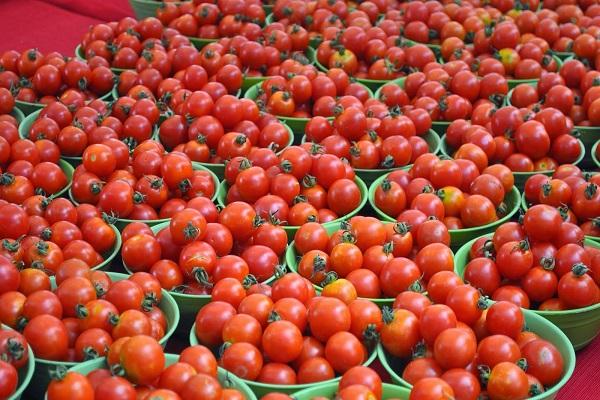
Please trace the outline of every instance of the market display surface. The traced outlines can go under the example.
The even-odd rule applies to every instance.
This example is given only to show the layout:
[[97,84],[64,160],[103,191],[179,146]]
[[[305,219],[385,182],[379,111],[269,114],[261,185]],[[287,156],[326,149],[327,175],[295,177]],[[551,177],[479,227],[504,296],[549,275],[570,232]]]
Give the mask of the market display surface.
[[116,1],[105,4],[53,1],[0,6],[0,20],[19,7],[42,7],[50,16],[81,12],[80,22],[88,24],[71,48],[58,52],[50,45],[0,49],[0,399],[231,400],[443,400],[594,399],[600,312],[600,6],[595,0],[504,0],[478,1],[318,0]]

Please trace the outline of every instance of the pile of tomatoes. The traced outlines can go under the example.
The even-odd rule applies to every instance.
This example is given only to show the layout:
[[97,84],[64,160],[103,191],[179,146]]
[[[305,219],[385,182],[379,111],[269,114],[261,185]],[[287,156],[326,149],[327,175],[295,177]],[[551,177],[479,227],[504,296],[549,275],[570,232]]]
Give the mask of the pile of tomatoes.
[[476,398],[481,394],[487,394],[491,400],[510,399],[524,399],[541,393],[558,382],[564,373],[565,363],[560,352],[550,341],[542,339],[535,333],[525,330],[525,315],[519,307],[507,301],[500,301],[488,307],[478,291],[470,285],[459,283],[460,279],[454,274],[454,280],[446,282],[444,290],[448,293],[444,303],[412,305],[412,309],[400,308],[384,310],[384,323],[381,329],[381,342],[385,350],[388,360],[407,383],[412,384],[410,399],[420,399],[432,392],[441,393],[450,398]]
[[317,296],[311,282],[294,273],[284,275],[273,283],[272,288],[268,287],[259,292],[251,291],[214,298],[198,312],[195,322],[195,336],[200,343],[213,348],[223,345],[219,363],[227,370],[244,379],[265,383],[285,385],[313,383],[328,380],[366,362],[373,347],[377,327],[381,325],[381,310],[369,300],[356,299],[347,304],[335,297]]
[[69,59],[60,54],[55,52],[44,55],[35,49],[30,49],[20,53],[13,50],[4,52],[0,57],[0,65],[3,69],[0,73],[0,87],[15,91],[15,100],[32,103],[47,103],[54,102],[58,98],[65,104],[74,104],[106,95],[113,89],[115,76],[110,69],[102,65],[93,66],[74,58]]
[[353,217],[339,229],[328,235],[324,227],[314,223],[307,223],[296,232],[294,243],[295,249],[300,258],[295,269],[300,275],[323,288],[322,296],[335,296],[348,302],[358,297],[365,298],[395,298],[401,300],[403,293],[409,290],[420,291],[435,273],[441,271],[450,271],[454,269],[453,252],[448,248],[449,234],[440,221],[429,220],[424,222],[412,233],[404,223],[383,223],[372,217]]
[[517,206],[515,198],[515,204],[507,204],[505,200],[507,195],[514,191],[514,179],[512,173],[506,166],[498,165],[477,164],[469,158],[463,159],[459,157],[454,160],[441,159],[431,154],[425,154],[417,158],[409,171],[400,170],[391,172],[375,188],[372,200],[373,205],[389,217],[408,224],[412,232],[417,232],[425,221],[432,217],[439,226],[435,231],[439,238],[449,245],[448,229],[461,229],[465,227],[475,227],[489,224],[510,213]]
[[598,287],[600,266],[600,251],[597,247],[583,244],[585,234],[576,224],[564,221],[556,208],[546,204],[538,204],[528,209],[524,215],[522,225],[516,222],[509,222],[499,227],[492,237],[483,237],[475,241],[469,250],[469,261],[464,268],[464,277],[471,284],[493,299],[510,301],[524,308],[533,308],[545,311],[554,311],[587,307],[600,302],[600,291]]
[[600,215],[598,186],[600,182],[600,175],[587,176],[575,166],[564,165],[558,168],[551,177],[538,174],[531,176],[525,183],[524,197],[528,204],[545,204],[558,208],[564,221],[579,225],[584,235],[600,237],[600,226],[599,221]]

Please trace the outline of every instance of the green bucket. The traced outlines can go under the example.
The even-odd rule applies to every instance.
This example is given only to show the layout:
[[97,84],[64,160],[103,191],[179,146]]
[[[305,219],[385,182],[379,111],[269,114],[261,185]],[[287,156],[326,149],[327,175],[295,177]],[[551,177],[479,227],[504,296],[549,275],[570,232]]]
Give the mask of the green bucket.
[[[48,360],[37,358],[33,380],[34,384],[30,386],[28,391],[37,398],[41,398],[51,380],[49,372],[60,365],[70,368],[77,368],[81,365],[91,363],[102,362],[103,358],[97,359],[82,363],[70,362],[65,362]],[[179,322],[179,311],[174,300],[167,291],[162,290],[162,298],[159,307],[164,313],[167,321],[168,328],[164,336],[159,342],[164,348],[169,339],[175,331]],[[112,272],[107,272],[113,282],[127,279],[130,275]],[[55,277],[50,277],[52,289],[56,289]]]
[[25,114],[19,109],[20,108],[14,107],[10,114],[11,115],[17,120],[18,126],[22,123],[25,118]]
[[[170,222],[170,218],[166,218],[153,220],[135,220],[129,219],[117,218],[115,224],[114,224],[119,231],[123,230],[128,224],[135,222],[141,222],[146,224],[150,227],[161,224]],[[211,199],[214,202],[216,199],[220,184],[219,180],[214,172],[197,162],[192,162],[193,170],[202,170],[207,171],[211,175],[215,185],[215,192]],[[70,199],[76,206],[80,204],[73,196],[72,190],[69,187],[68,194]]]
[[[387,169],[364,169],[354,168],[356,175],[362,179],[367,185],[371,185],[376,179],[383,175],[386,175],[391,172],[395,170],[402,169],[411,169],[412,163],[403,167]],[[431,128],[422,138],[427,142],[430,153],[437,154],[440,150],[441,140],[438,134]],[[306,143],[306,135],[302,135],[301,143]]]
[[[286,249],[285,258],[286,265],[289,270],[295,273],[298,273],[298,262],[300,258],[295,248],[295,242],[293,239]],[[368,298],[367,300],[371,301],[377,305],[381,308],[385,306],[392,306],[396,298]],[[341,223],[337,223],[325,227],[328,234],[330,236],[336,231],[340,229]],[[319,295],[323,289],[320,286],[313,284],[315,290]]]
[[[7,398],[7,400],[19,400],[21,396],[24,391],[28,386],[32,378],[34,372],[35,366],[35,358],[31,346],[28,349],[28,360],[27,364],[18,370],[18,382],[17,387],[15,391],[12,395]],[[13,330],[9,327],[1,324],[0,329],[5,330]]]
[[[297,135],[304,134],[305,126],[309,122],[310,118],[300,118],[290,117],[276,116],[279,120],[283,122]],[[255,85],[248,88],[244,95],[244,98],[255,100],[258,96],[258,92],[260,88],[261,84],[259,83]],[[334,117],[329,117],[328,120],[333,121]]]
[[600,160],[596,155],[597,152],[600,145],[600,140],[593,145],[591,152],[592,159],[597,168],[600,168]]
[[[317,383],[313,383],[289,385],[282,385],[262,383],[254,381],[238,378],[247,385],[259,399],[267,394],[275,392],[287,394],[292,394],[304,390],[316,387]],[[189,335],[189,341],[192,346],[200,344],[195,334],[195,323],[191,329]],[[377,352],[374,348],[368,356],[367,360],[362,364],[365,366],[369,366],[377,358]],[[341,375],[335,378],[318,383],[321,384],[332,384],[337,385],[341,378]]]
[[[547,400],[554,399],[561,388],[565,385],[572,375],[575,369],[576,359],[574,349],[566,335],[555,325],[530,310],[523,310],[527,329],[555,345],[561,354],[564,360],[565,369],[561,380],[556,384],[541,394],[528,398],[530,400]],[[413,386],[403,379],[398,371],[404,367],[403,361],[395,358],[387,354],[382,345],[380,343],[377,350],[379,359],[387,372],[389,373],[393,382],[411,389]]]
[[[494,222],[481,226],[469,228],[453,230],[449,230],[451,241],[451,247],[456,248],[467,242],[486,233],[492,232],[496,230],[498,226],[510,220],[520,208],[520,194],[517,188],[514,186],[512,191],[506,194],[504,200],[509,210],[505,216]],[[397,220],[386,214],[375,205],[374,196],[377,188],[387,176],[385,174],[372,183],[369,189],[369,203],[381,220],[392,222]]]
[[[532,175],[539,174],[543,174],[549,176],[553,174],[555,170],[541,170],[543,171],[523,172],[513,172],[515,186],[522,191],[524,189],[525,183]],[[441,145],[440,150],[441,154],[451,158],[453,157],[453,152],[448,146],[445,139],[445,134],[441,138]],[[581,151],[580,155],[573,165],[577,165],[582,162],[585,156],[586,151],[586,147],[580,138],[578,140]]]
[[[338,383],[334,382],[329,383],[316,384],[312,387],[302,390],[293,394],[293,398],[296,400],[311,400],[316,397],[324,397],[333,399],[338,391]],[[383,383],[382,400],[394,399],[405,400],[409,400],[410,390],[404,387],[386,383]]]
[[[543,317],[558,327],[570,341],[576,350],[580,350],[589,344],[600,332],[600,303],[583,308],[561,311],[544,311],[534,310],[528,311]],[[478,238],[476,238],[466,244],[457,251],[455,258],[455,271],[459,276],[463,277],[464,273],[464,269],[469,261],[469,250]],[[591,247],[600,248],[600,243],[594,241],[586,238],[584,244]],[[492,237],[492,235],[484,235],[487,237]]]
[[[363,209],[367,201],[368,189],[366,185],[360,177],[356,176],[355,181],[359,189],[361,196],[361,200],[357,208],[345,215],[337,219],[322,224],[324,227],[333,226],[351,218]],[[228,184],[223,180],[217,194],[217,204],[225,208],[228,188]],[[288,240],[292,240],[300,226],[281,226],[286,232],[288,236]]]
[[[223,163],[213,163],[195,162],[194,164],[200,165],[206,169],[210,170],[219,180],[224,178],[225,169],[226,165]],[[287,123],[280,120],[286,128],[290,134],[289,136],[289,140],[285,147],[275,154],[279,154],[286,148],[293,145],[294,138],[294,133],[291,127]],[[216,199],[216,195],[213,199],[213,201]]]
[[[222,387],[236,389],[241,392],[246,400],[257,400],[255,395],[245,383],[234,375],[220,367],[218,367],[218,375],[217,377]],[[69,371],[75,372],[86,375],[95,370],[102,369],[108,369],[105,358],[100,358],[81,363],[71,368]],[[175,354],[169,354],[165,354],[166,361],[165,366],[169,366],[179,361],[179,355]]]

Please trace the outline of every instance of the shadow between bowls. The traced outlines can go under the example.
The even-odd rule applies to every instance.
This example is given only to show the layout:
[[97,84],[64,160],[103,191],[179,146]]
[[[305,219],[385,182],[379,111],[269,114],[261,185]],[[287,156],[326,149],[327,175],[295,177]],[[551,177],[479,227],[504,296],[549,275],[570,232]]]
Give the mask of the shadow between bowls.
[[[589,344],[600,332],[600,303],[583,308],[561,311],[550,311],[526,310],[546,319],[558,327],[560,331],[565,334],[572,344],[575,350],[580,350]],[[479,237],[472,240],[461,247],[456,254],[455,259],[455,272],[462,278],[464,275],[464,270],[469,260],[469,251],[472,246]],[[586,238],[584,244],[588,246],[600,249],[600,243]],[[482,236],[492,238],[491,234]]]
[[[292,394],[306,389],[313,388],[317,385],[326,384],[333,384],[337,385],[342,376],[338,376],[332,379],[317,383],[313,383],[289,385],[280,385],[263,383],[239,378],[242,382],[246,384],[259,399],[266,394],[275,392],[287,394]],[[368,366],[374,362],[377,356],[376,347],[370,351],[366,360],[362,365]],[[200,344],[195,333],[195,323],[191,329],[189,335],[189,341],[192,346]]]
[[[33,376],[35,368],[35,357],[33,351],[29,345],[27,354],[28,356],[28,360],[26,365],[18,369],[18,382],[17,387],[14,393],[7,398],[7,400],[19,400],[24,391],[26,390]],[[12,331],[13,329],[5,325],[0,325],[0,330],[8,330]]]
[[[49,372],[59,366],[63,366],[70,369],[71,368],[78,367],[84,364],[92,363],[104,360],[104,358],[101,358],[82,363],[72,362],[67,362],[55,361],[37,358],[32,382],[35,383],[28,388],[28,394],[34,395],[38,399],[42,397],[51,380]],[[167,342],[175,331],[179,323],[179,311],[174,300],[167,291],[162,290],[162,298],[159,307],[165,315],[167,322],[167,329],[164,336],[158,341],[164,349]],[[113,282],[128,279],[130,275],[112,272],[106,272]],[[55,277],[50,277],[52,291],[56,288]]]
[[[523,310],[527,329],[537,334],[542,338],[554,344],[557,348],[563,357],[565,366],[562,377],[559,382],[541,394],[528,398],[528,400],[547,400],[554,399],[560,388],[564,386],[573,374],[576,361],[575,353],[573,348],[567,337],[558,327],[530,310]],[[377,349],[378,356],[384,368],[390,375],[393,382],[411,389],[413,386],[402,378],[400,368],[404,368],[405,362],[389,355],[380,343]]]
[[[247,385],[234,375],[220,367],[218,367],[217,374],[218,374],[217,378],[219,381],[223,388],[230,388],[239,390],[246,400],[257,400],[255,395]],[[78,364],[70,369],[69,371],[76,372],[85,375],[95,370],[102,369],[108,369],[108,365],[106,363],[106,359],[104,357]],[[167,354],[165,356],[165,366],[169,366],[179,361],[179,355],[175,354]]]
[[[511,191],[505,195],[504,202],[507,206],[509,210],[506,215],[494,222],[482,226],[453,230],[448,231],[451,238],[451,248],[456,249],[460,246],[469,241],[484,234],[495,231],[497,227],[511,219],[520,208],[520,192],[515,186]],[[373,182],[369,189],[369,203],[381,220],[384,221],[394,222],[396,219],[384,213],[381,209],[376,206],[374,198],[377,187],[381,185],[382,181],[388,176],[384,175]]]
[[[350,219],[361,211],[366,204],[367,201],[368,189],[366,185],[360,177],[356,176],[355,178],[355,182],[359,189],[361,196],[361,200],[358,206],[351,212],[337,219],[321,224],[326,228],[332,226],[339,225],[340,222]],[[228,188],[226,181],[222,181],[221,185],[217,194],[217,204],[222,207],[226,207],[226,199]],[[296,233],[300,227],[298,226],[290,226],[282,225],[282,227],[288,235],[288,241],[292,241]]]

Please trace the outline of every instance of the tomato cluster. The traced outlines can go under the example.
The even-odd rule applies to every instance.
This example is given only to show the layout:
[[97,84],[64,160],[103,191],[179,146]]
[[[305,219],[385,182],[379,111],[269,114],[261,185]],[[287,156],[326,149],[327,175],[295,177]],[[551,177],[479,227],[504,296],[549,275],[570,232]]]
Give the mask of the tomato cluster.
[[[571,135],[567,120],[557,108],[548,107],[534,114],[525,109],[519,109],[513,106],[506,106],[492,112],[492,108],[488,110],[481,122],[485,125],[477,125],[470,121],[459,119],[452,122],[448,127],[445,138],[449,155],[452,149],[457,149],[453,154],[454,158],[471,160],[481,167],[501,162],[514,172],[526,172],[555,170],[559,165],[575,163],[581,158],[583,149],[579,140]],[[553,87],[560,89],[560,85]]]
[[185,2],[181,4],[167,4],[158,10],[157,17],[164,25],[168,26],[189,37],[196,37],[204,39],[217,39],[223,37],[231,37],[240,34],[256,40],[261,35],[261,27],[265,22],[266,15],[260,0],[245,1],[237,0],[220,0],[213,3],[209,2],[200,2],[196,5],[191,2]]
[[182,152],[188,155],[192,161],[213,164],[223,164],[236,157],[246,157],[261,165],[265,165],[277,157],[275,152],[279,152],[292,142],[292,132],[272,115],[260,112],[256,104],[248,99],[239,99],[230,95],[225,95],[214,101],[205,91],[195,91],[183,102],[181,112],[165,119],[160,125],[159,134],[160,142],[169,150]]
[[354,106],[361,105],[369,99],[370,93],[366,87],[356,82],[350,82],[349,76],[344,70],[337,68],[330,69],[327,73],[317,72],[314,66],[306,65],[296,75],[285,77],[280,76],[270,77],[263,81],[253,98],[261,109],[280,117],[309,118],[313,116],[333,117],[336,112]]
[[12,90],[16,100],[25,102],[34,103],[38,102],[47,104],[59,100],[65,104],[76,104],[108,94],[113,89],[115,76],[110,69],[102,65],[92,66],[83,61],[76,59],[67,59],[62,55],[55,52],[44,55],[34,48],[20,52],[12,50],[4,52],[0,57],[0,65],[3,69],[0,73],[0,87]]
[[480,79],[469,69],[469,65],[463,61],[453,61],[442,65],[436,64],[431,64],[422,72],[410,73],[403,82],[386,84],[380,90],[380,100],[390,107],[398,106],[403,108],[410,105],[418,109],[423,109],[427,111],[433,121],[454,121],[458,119],[474,119],[481,112],[480,108],[489,109],[495,108],[494,101],[499,102],[508,92],[508,86],[506,78],[501,74],[493,72]]
[[339,229],[328,235],[324,227],[314,223],[308,223],[302,226],[295,235],[294,245],[299,258],[296,269],[299,274],[316,285],[323,287],[322,296],[337,297],[348,303],[359,297],[364,298],[395,298],[400,303],[408,290],[419,291],[437,271],[453,271],[454,265],[452,252],[448,247],[449,235],[442,223],[433,220],[424,222],[412,234],[405,223],[391,223],[385,224],[372,217],[353,217]]
[[195,322],[195,336],[200,343],[213,347],[226,343],[220,356],[220,364],[227,370],[244,379],[265,383],[286,385],[318,382],[331,379],[366,361],[373,342],[366,340],[369,333],[373,334],[381,324],[381,310],[369,300],[357,299],[347,304],[335,297],[317,296],[310,282],[296,274],[287,274],[277,280],[266,293],[231,293],[206,305],[198,312]]
[[600,299],[600,291],[598,287],[599,249],[582,245],[584,238],[583,231],[574,223],[563,221],[557,208],[544,204],[538,204],[528,209],[524,216],[522,225],[513,221],[503,225],[497,229],[492,238],[484,237],[477,240],[469,250],[470,261],[464,268],[465,279],[495,300],[508,300],[524,308],[535,308],[545,311],[552,311],[586,307],[598,303]]
[[[18,274],[19,286],[3,292],[0,301],[5,308],[2,314],[2,322],[21,330],[37,357],[48,360],[78,362],[104,356],[114,340],[139,334],[150,335],[158,340],[163,338],[168,327],[166,316],[158,306],[162,298],[160,284],[152,275],[145,273],[135,274],[124,280],[113,281],[110,275],[101,271],[90,270],[88,264],[77,258],[71,258],[61,262],[54,271],[50,271],[56,274],[52,281],[40,267],[29,267]],[[9,260],[2,258],[3,268]]]
[[179,290],[189,294],[204,295],[212,293],[213,298],[222,292],[229,290],[244,290],[244,286],[250,286],[256,283],[266,281],[279,271],[279,258],[285,250],[288,237],[281,227],[258,220],[252,207],[245,203],[237,202],[225,207],[219,215],[213,203],[207,202],[202,206],[190,203],[188,207],[174,214],[168,226],[158,230],[156,234],[145,224],[131,224],[123,231],[124,241],[122,255],[124,263],[130,271],[147,271],[156,277],[164,289],[171,290]]
[[246,159],[239,157],[231,159],[225,168],[225,180],[228,186],[226,195],[218,199],[226,205],[241,201],[252,204],[257,216],[265,220],[272,221],[291,226],[299,226],[307,222],[329,222],[344,216],[357,209],[362,201],[363,194],[359,185],[355,180],[354,171],[337,156],[326,154],[311,155],[304,147],[292,146],[287,148],[277,157],[265,160],[260,166],[253,165]]
[[[500,301],[489,306],[481,298],[476,288],[464,284],[455,274],[452,280],[447,280],[436,288],[447,295],[445,302],[438,304],[416,303],[409,308],[384,309],[384,324],[381,331],[382,344],[387,354],[388,362],[392,363],[405,381],[412,385],[410,399],[420,399],[432,393],[444,393],[446,397],[473,398],[486,393],[490,399],[499,400],[504,398],[523,399],[542,393],[561,379],[565,367],[563,357],[557,348],[549,341],[541,338],[535,333],[524,330],[525,316],[519,307],[507,301]],[[421,347],[415,355],[411,346]]]
[[[400,170],[391,172],[375,189],[372,200],[374,205],[386,215],[408,224],[413,232],[418,232],[422,224],[433,216],[440,229],[461,229],[465,227],[474,227],[489,224],[509,213],[514,205],[505,203],[505,199],[514,189],[514,179],[510,170],[501,164],[490,166],[459,156],[454,160],[441,159],[432,154],[425,154],[417,158],[409,171]],[[449,242],[449,237],[445,235],[444,242]]]
[[0,330],[0,353],[3,357],[0,361],[0,375],[2,378],[2,386],[0,390],[0,395],[8,399],[16,390],[18,383],[18,371],[22,368],[26,368],[29,358],[29,344],[23,335],[16,331],[2,327]]
[[598,187],[600,183],[600,175],[585,176],[577,167],[565,165],[558,168],[551,177],[538,174],[531,176],[525,183],[524,197],[528,204],[545,204],[558,208],[563,220],[572,224],[579,224],[582,230],[582,234],[596,237],[600,236],[600,230],[599,221],[600,215]]

